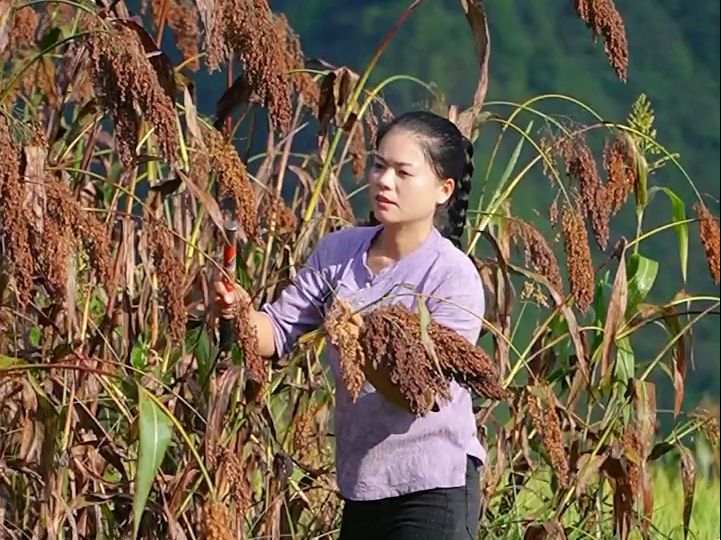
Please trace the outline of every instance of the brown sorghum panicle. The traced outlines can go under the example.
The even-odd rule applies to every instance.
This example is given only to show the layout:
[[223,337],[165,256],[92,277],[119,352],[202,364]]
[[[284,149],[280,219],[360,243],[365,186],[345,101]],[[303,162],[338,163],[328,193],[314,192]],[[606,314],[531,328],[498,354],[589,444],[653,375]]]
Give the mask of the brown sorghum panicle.
[[637,172],[634,152],[631,146],[633,142],[623,135],[619,135],[611,143],[607,143],[604,149],[604,168],[607,172],[607,181],[606,188],[609,193],[610,210],[612,215],[615,215],[626,201],[633,190],[636,183]]
[[715,284],[719,284],[720,272],[720,249],[719,220],[712,215],[706,206],[700,203],[695,203],[694,208],[700,220],[699,228],[700,238],[705,251],[707,262],[711,276]]
[[595,239],[602,250],[606,249],[609,237],[609,224],[611,209],[609,194],[599,175],[593,155],[585,139],[581,136],[577,136],[564,141],[563,150],[567,173],[578,181],[585,215],[590,220]]
[[[646,458],[642,452],[643,449],[637,431],[633,428],[628,427],[623,436],[622,443],[627,450],[629,450],[632,455],[639,460],[645,460]],[[635,498],[639,498],[641,494],[641,462],[634,459],[628,459],[628,470],[627,468],[628,481]]]
[[258,228],[255,197],[246,168],[232,145],[226,141],[221,133],[212,128],[207,128],[204,133],[205,140],[208,150],[210,166],[217,174],[220,185],[226,194],[231,194],[235,202],[236,218],[239,222],[248,236],[253,239],[257,238]]
[[206,191],[209,183],[211,171],[210,157],[206,148],[202,147],[191,150],[190,166],[189,171],[189,176],[191,180],[196,186],[203,191]]
[[261,393],[264,388],[267,377],[267,362],[260,355],[258,348],[259,346],[255,327],[250,318],[250,305],[240,302],[237,307],[236,314],[234,321],[234,327],[236,339],[243,354],[243,361],[246,372],[246,398],[252,401],[260,397]]
[[340,368],[345,386],[354,401],[358,398],[365,379],[363,370],[366,360],[364,353],[357,336],[352,330],[350,320],[351,314],[347,306],[335,301],[325,320],[325,325],[330,341],[338,350],[340,358]]
[[48,203],[47,213],[50,218],[56,220],[70,235],[71,244],[77,246],[82,241],[85,245],[90,256],[89,260],[99,282],[107,284],[111,276],[111,258],[109,241],[103,224],[94,213],[85,211],[68,186],[64,182],[49,178],[46,184]]
[[[289,72],[293,70],[299,70],[305,68],[305,59],[298,35],[292,29],[289,25],[286,17],[281,14],[276,17],[274,22],[275,32],[279,41],[284,44],[286,68]],[[304,72],[295,72],[290,75],[291,81],[295,90],[303,97],[304,103],[309,109],[315,111],[318,105],[320,94],[320,88],[310,73]]]
[[228,508],[221,501],[212,501],[209,499],[203,502],[202,511],[200,537],[204,540],[235,540],[236,536],[231,527]]
[[291,208],[288,207],[283,198],[273,193],[268,192],[263,195],[258,210],[258,220],[269,230],[271,221],[275,221],[275,235],[285,236],[294,232],[297,224],[297,219]]
[[2,166],[0,170],[0,239],[7,251],[7,260],[11,265],[11,270],[16,282],[16,290],[18,303],[24,307],[29,303],[32,295],[32,280],[34,264],[29,241],[29,225],[26,213],[24,209],[25,191],[21,177],[20,164],[20,154],[18,149],[11,138],[10,125],[7,119],[0,112],[0,162]]
[[627,77],[628,61],[628,46],[624,22],[615,5],[613,0],[574,0],[574,6],[578,15],[592,31],[595,37],[603,33],[605,44],[605,51],[611,65],[619,79],[625,82]]
[[173,235],[165,224],[151,218],[146,223],[146,241],[157,273],[158,287],[161,302],[167,313],[172,338],[178,341],[182,341],[185,335],[187,316],[183,296],[184,267],[181,260],[175,255],[173,247]]
[[9,36],[10,48],[13,50],[33,44],[39,19],[38,14],[32,6],[26,6],[16,11],[15,10],[13,24],[10,29]]
[[351,156],[351,163],[353,176],[357,180],[363,178],[367,160],[367,154],[365,134],[362,123],[357,123],[353,132],[349,148],[349,153]]
[[69,263],[69,258],[72,252],[72,232],[64,226],[56,212],[50,209],[57,205],[48,200],[48,211],[45,216],[44,223],[44,231],[40,239],[36,239],[33,243],[32,248],[38,270],[41,276],[41,280],[47,291],[54,298],[64,302],[66,297]]
[[578,209],[565,204],[562,214],[562,225],[570,288],[576,302],[576,306],[582,314],[586,313],[593,301],[594,295],[594,275],[587,231],[582,217]]
[[695,420],[701,423],[701,427],[700,428],[706,439],[716,448],[718,448],[720,431],[718,408],[714,411],[700,408],[689,415]]
[[136,32],[126,27],[118,26],[111,32],[97,32],[92,34],[87,43],[90,51],[92,79],[96,95],[100,96],[103,104],[111,113],[115,125],[117,149],[124,167],[133,167],[135,163],[135,150],[137,145],[141,119],[137,116],[136,107],[154,128],[161,154],[168,163],[174,163],[179,144],[177,130],[177,115],[173,101],[164,91],[153,68],[144,51]]
[[[199,26],[198,12],[194,3],[189,0],[167,0],[166,19],[168,27],[172,30],[178,49],[186,62],[185,66],[193,71],[197,71],[199,67],[199,62],[198,58],[200,33]],[[163,0],[152,0],[152,14],[157,26],[160,17]]]
[[449,381],[453,379],[481,396],[495,400],[506,400],[511,394],[500,385],[498,370],[486,353],[453,331],[433,321],[428,325],[427,332],[432,342],[436,360],[429,352],[423,343],[419,316],[400,304],[376,308],[364,318],[364,329],[359,340],[365,357],[377,368],[388,370],[390,379],[398,388],[409,404],[412,412],[421,415],[429,411],[437,399],[448,399],[450,395]]
[[519,220],[513,220],[510,225],[511,229],[511,233],[516,243],[521,243],[524,248],[524,255],[526,264],[534,271],[546,277],[554,288],[561,293],[563,289],[563,285],[560,270],[553,250],[543,234],[536,229],[529,223]]
[[252,91],[268,109],[276,129],[282,132],[289,131],[292,116],[291,99],[291,84],[286,68],[286,55],[285,46],[274,33],[273,15],[266,0],[219,0],[216,5],[211,28],[205,29],[208,35],[207,56],[208,65],[211,72],[217,70],[221,62],[228,61],[233,53],[238,55],[243,65],[243,75]]
[[252,489],[248,480],[248,469],[242,465],[241,461],[233,451],[227,448],[223,448],[218,459],[219,469],[215,476],[222,476],[221,482],[225,482],[232,487],[232,493],[238,509],[238,513],[242,515],[251,508],[252,500]]
[[565,489],[569,484],[569,466],[559,419],[548,387],[537,385],[535,390],[540,396],[527,390],[527,401],[528,411],[535,429],[541,437],[548,451],[551,464],[560,486]]

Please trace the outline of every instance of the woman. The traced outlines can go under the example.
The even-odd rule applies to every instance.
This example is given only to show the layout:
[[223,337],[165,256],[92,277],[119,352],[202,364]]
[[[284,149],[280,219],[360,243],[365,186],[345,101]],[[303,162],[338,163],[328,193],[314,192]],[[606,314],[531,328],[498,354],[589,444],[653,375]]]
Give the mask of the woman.
[[[298,337],[320,325],[334,294],[358,310],[389,294],[391,300],[415,308],[414,292],[422,294],[433,319],[457,332],[474,345],[479,337],[484,306],[481,281],[471,261],[458,247],[464,227],[473,170],[473,146],[448,119],[426,112],[412,112],[397,118],[378,133],[376,155],[369,176],[371,203],[377,226],[348,228],[324,236],[292,284],[284,290],[278,300],[251,314],[257,333],[260,352],[263,357],[288,354]],[[342,383],[336,384],[335,431],[337,480],[344,502],[340,540],[475,539],[480,509],[480,466],[486,455],[477,437],[470,393],[452,382],[452,401],[437,403],[435,410],[420,418],[408,412],[407,403],[385,374],[365,365],[366,381],[359,397],[354,403]],[[214,284],[223,316],[230,317],[235,302],[248,296],[242,289],[229,293],[222,282]],[[329,347],[328,356],[337,382],[340,378],[337,351]]]

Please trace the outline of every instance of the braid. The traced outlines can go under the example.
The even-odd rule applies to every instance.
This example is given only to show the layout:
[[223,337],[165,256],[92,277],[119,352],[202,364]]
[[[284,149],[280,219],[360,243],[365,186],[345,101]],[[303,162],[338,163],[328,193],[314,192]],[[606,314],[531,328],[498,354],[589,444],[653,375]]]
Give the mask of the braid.
[[463,137],[465,160],[463,172],[457,182],[454,192],[448,205],[447,216],[447,225],[446,230],[448,239],[457,247],[461,248],[461,240],[464,232],[474,167],[473,159],[474,149],[473,144],[465,137]]

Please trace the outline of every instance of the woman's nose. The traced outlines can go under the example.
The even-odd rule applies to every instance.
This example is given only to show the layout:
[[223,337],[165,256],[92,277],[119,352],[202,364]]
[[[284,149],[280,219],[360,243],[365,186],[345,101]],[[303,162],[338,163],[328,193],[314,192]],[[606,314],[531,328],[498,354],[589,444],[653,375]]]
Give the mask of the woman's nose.
[[375,184],[380,188],[385,189],[390,189],[394,178],[393,169],[389,167],[378,173],[380,174],[374,175]]

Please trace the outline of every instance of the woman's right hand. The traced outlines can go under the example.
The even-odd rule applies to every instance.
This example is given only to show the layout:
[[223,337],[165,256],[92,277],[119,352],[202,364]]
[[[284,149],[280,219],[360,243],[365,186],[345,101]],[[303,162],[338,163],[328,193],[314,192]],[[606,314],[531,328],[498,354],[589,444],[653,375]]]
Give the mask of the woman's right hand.
[[216,310],[222,318],[234,318],[235,311],[239,302],[250,305],[251,301],[250,295],[240,285],[236,283],[232,285],[225,279],[221,277],[212,283],[215,293],[214,301]]
[[234,319],[239,302],[249,307],[248,318],[255,329],[258,343],[258,352],[261,357],[272,357],[275,353],[275,345],[272,325],[267,314],[254,310],[252,303],[252,299],[247,291],[235,282],[232,287],[225,278],[221,277],[213,281],[213,289],[215,293],[213,300],[213,310],[223,319]]

